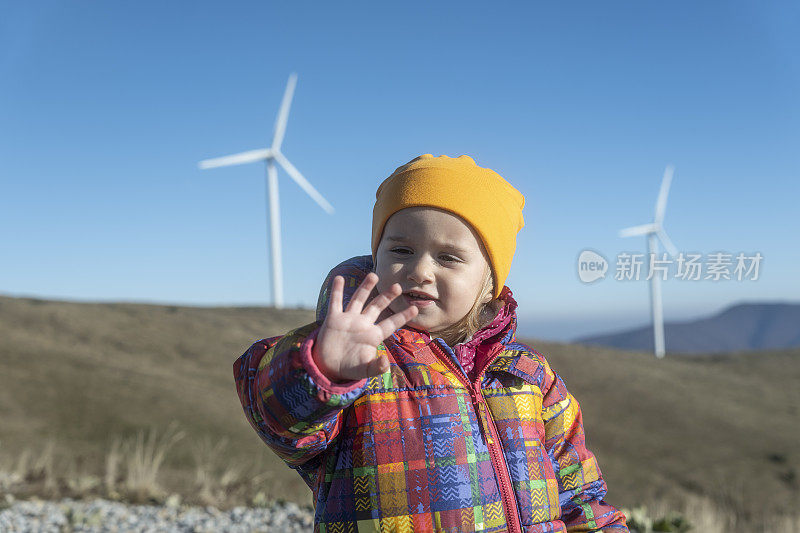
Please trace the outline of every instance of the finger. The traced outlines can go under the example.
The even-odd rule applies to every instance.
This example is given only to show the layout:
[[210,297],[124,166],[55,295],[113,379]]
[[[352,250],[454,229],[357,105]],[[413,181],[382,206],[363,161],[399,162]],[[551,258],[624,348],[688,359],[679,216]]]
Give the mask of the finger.
[[380,355],[370,362],[367,368],[367,372],[370,377],[380,375],[388,371],[390,366],[387,357],[383,355]]
[[344,280],[342,276],[338,275],[334,277],[330,290],[328,306],[328,315],[331,315],[342,312],[342,299]]
[[374,287],[378,281],[378,276],[373,272],[369,272],[355,292],[347,307],[346,312],[354,312],[361,313],[365,302]]
[[373,322],[376,321],[381,312],[385,309],[402,293],[402,289],[399,283],[395,283],[385,291],[379,294],[371,300],[364,312],[365,315],[370,318]]
[[389,337],[398,329],[415,317],[418,313],[418,307],[411,305],[401,312],[392,315],[377,324],[380,328],[384,339]]

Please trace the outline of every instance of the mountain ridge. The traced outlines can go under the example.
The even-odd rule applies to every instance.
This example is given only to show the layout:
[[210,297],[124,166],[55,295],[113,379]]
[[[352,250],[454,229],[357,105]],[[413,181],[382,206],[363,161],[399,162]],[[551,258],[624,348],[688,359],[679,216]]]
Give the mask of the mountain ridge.
[[[704,353],[724,353],[795,348],[800,346],[800,303],[786,302],[743,302],[733,304],[710,316],[692,320],[666,322],[664,326],[666,352],[695,354]],[[652,324],[601,334],[581,336],[571,341],[580,344],[599,345],[627,350],[652,351],[653,341]]]

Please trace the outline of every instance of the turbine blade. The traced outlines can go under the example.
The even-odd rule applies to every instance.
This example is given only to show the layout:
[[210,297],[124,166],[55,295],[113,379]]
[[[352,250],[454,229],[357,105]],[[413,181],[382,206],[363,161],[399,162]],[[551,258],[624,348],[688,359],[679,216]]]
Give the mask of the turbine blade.
[[324,210],[330,214],[334,214],[334,209],[331,205],[302,175],[280,152],[275,152],[275,158],[278,162],[303,190],[317,202]]
[[297,78],[296,74],[292,73],[289,78],[275,125],[272,147],[273,150],[279,150],[284,137],[288,115],[292,100]]
[[655,216],[654,220],[658,225],[663,221],[667,200],[669,190],[674,171],[674,167],[672,165],[668,165],[665,170],[655,208]]
[[659,239],[665,247],[668,253],[674,258],[678,253],[677,249],[674,245],[671,240],[667,235],[664,230],[659,228],[657,234]]
[[626,228],[620,231],[619,234],[620,237],[628,237],[632,236],[645,235],[657,231],[656,225],[652,223],[641,225],[633,227]]
[[203,160],[198,163],[199,169],[206,169],[234,165],[249,163],[268,159],[271,155],[271,149],[257,149],[227,156],[216,158]]

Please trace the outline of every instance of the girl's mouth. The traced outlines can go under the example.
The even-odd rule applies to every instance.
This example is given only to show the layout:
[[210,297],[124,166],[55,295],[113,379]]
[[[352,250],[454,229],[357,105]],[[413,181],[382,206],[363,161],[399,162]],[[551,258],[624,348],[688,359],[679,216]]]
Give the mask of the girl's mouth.
[[432,298],[427,297],[423,297],[417,294],[413,293],[403,293],[403,296],[409,305],[414,305],[420,307],[425,307],[433,304],[435,300]]

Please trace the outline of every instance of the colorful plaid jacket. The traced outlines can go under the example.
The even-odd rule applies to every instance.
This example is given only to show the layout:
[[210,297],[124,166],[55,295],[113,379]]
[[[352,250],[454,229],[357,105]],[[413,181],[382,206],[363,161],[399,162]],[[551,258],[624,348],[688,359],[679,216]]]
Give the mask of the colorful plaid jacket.
[[305,480],[315,495],[315,532],[403,531],[508,531],[547,532],[628,531],[623,514],[603,501],[607,489],[594,455],[585,447],[580,406],[541,354],[515,341],[516,304],[507,286],[500,295],[506,304],[494,322],[454,349],[475,352],[475,365],[471,377],[465,374],[452,347],[408,326],[398,330],[377,348],[389,357],[390,371],[380,376],[346,384],[331,383],[312,362],[311,348],[327,311],[329,286],[336,274],[345,276],[344,306],[365,275],[373,269],[371,255],[347,260],[333,269],[323,285],[317,307],[317,321],[280,336],[258,340],[233,364],[237,391],[248,420],[265,443]]

